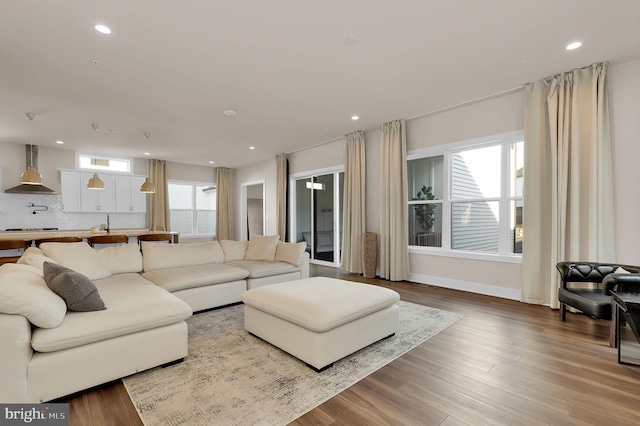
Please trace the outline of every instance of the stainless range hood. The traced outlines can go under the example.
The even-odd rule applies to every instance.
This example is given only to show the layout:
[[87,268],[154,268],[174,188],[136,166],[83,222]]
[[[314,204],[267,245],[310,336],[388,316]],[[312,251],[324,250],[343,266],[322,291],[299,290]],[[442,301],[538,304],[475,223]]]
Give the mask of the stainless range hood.
[[[22,184],[15,187],[10,188],[5,191],[5,193],[20,194],[55,194],[55,191],[43,185],[34,185]],[[34,145],[27,144],[25,149],[26,155],[26,166],[27,170],[31,163],[33,157],[33,165],[37,170],[38,158],[38,147]]]

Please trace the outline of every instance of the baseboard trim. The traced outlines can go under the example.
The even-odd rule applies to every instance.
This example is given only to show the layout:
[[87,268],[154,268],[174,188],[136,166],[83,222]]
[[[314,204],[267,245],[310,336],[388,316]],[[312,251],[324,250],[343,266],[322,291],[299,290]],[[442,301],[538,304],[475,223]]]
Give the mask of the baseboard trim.
[[410,280],[413,282],[469,292],[513,300],[520,301],[521,297],[521,289],[513,289],[479,283],[469,282],[465,281],[425,275],[421,274],[411,273]]

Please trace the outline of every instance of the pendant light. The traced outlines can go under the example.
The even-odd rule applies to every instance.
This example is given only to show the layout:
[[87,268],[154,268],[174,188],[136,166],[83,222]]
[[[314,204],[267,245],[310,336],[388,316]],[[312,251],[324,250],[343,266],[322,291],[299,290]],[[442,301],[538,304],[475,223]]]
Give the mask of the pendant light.
[[[97,190],[104,190],[104,182],[100,178],[97,172],[94,172],[93,177],[88,181],[87,186],[88,189]],[[96,153],[96,141],[97,137],[95,137],[96,132],[99,127],[99,123],[91,123],[91,126],[94,131],[94,168],[97,164]]]
[[[156,189],[155,190],[155,185],[150,181],[149,176],[147,176],[144,183],[142,184],[140,188],[140,192],[145,193],[155,193]],[[144,136],[147,140],[150,138],[151,134],[148,132],[144,132]],[[149,160],[147,160],[147,174],[149,174]]]
[[[31,144],[29,145],[30,149],[30,165],[27,169],[21,176],[21,183],[29,185],[42,185],[42,176],[38,173],[33,164],[33,124],[31,124]],[[32,122],[35,118],[35,115],[32,113],[26,113],[26,118]]]
[[148,176],[145,181],[141,186],[140,188],[140,192],[145,193],[155,193],[155,185],[149,180]]

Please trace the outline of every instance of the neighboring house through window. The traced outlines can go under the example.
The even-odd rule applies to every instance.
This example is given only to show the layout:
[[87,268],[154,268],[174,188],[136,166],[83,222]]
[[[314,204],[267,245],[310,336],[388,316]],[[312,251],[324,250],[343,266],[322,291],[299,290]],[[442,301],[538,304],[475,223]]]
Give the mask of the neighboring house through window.
[[170,181],[168,185],[170,217],[171,230],[175,232],[179,232],[181,236],[214,236],[216,231],[215,227],[216,223],[216,189],[213,184],[190,182],[184,182]]
[[521,254],[523,233],[522,222],[522,181],[524,177],[523,158],[523,135],[521,131],[413,151],[408,154],[409,245],[413,247],[430,247],[445,252],[483,253],[508,256]]

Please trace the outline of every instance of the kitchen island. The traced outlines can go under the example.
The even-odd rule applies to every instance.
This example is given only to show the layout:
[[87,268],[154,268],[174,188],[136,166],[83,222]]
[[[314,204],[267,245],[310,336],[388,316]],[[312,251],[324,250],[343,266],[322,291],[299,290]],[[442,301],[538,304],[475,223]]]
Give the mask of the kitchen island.
[[141,235],[164,234],[170,233],[173,237],[173,243],[179,243],[179,232],[152,231],[148,229],[113,229],[108,232],[104,231],[93,232],[89,229],[71,230],[28,231],[0,231],[0,241],[13,240],[18,240],[31,241],[48,238],[71,237],[77,237],[85,239],[93,236],[102,235],[124,235],[130,237],[136,237]]

